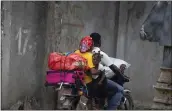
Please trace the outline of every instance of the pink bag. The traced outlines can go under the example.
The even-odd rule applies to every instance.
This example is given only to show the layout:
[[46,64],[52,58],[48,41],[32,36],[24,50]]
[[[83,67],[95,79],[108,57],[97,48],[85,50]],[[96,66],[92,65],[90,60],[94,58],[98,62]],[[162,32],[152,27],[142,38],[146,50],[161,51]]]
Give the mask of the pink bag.
[[71,84],[75,84],[75,79],[74,79],[78,74],[78,76],[83,83],[84,78],[83,80],[85,74],[84,73],[83,71],[61,71],[49,70],[51,71],[47,71],[46,80],[46,85],[51,86],[52,86],[62,83],[60,82]]

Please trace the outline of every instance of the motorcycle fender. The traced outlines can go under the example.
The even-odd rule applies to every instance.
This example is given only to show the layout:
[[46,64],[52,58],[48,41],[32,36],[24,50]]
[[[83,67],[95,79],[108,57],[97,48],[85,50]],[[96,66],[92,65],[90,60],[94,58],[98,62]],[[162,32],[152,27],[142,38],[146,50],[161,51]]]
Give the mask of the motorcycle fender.
[[127,89],[124,89],[124,93],[131,93],[131,91]]
[[[127,99],[125,98],[127,97],[123,96],[124,97],[122,101],[122,104],[125,104]],[[132,92],[128,89],[124,89],[124,93],[130,93]]]

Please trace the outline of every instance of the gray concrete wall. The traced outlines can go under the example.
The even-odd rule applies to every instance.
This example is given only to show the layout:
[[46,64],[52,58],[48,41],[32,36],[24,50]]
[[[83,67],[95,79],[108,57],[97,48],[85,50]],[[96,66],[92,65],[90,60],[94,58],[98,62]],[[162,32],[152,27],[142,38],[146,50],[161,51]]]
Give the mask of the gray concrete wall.
[[[102,49],[106,51],[109,55],[114,56],[116,52],[112,51],[115,50],[114,27],[114,21],[115,13],[114,2],[75,2],[71,1],[71,2],[62,1],[60,2],[56,2],[54,5],[54,2],[49,2],[48,16],[47,21],[47,38],[46,43],[47,53],[46,57],[48,57],[49,52],[56,51],[62,52],[69,51],[73,51],[78,48],[80,39],[85,36],[88,35],[93,32],[98,32],[102,35],[103,39],[103,41],[102,39],[103,45]],[[43,90],[44,103],[43,104],[44,109],[49,109],[53,108],[53,93],[51,88],[47,88]],[[46,70],[47,68],[47,59],[45,59],[44,64]]]
[[154,92],[153,86],[156,82],[160,74],[160,67],[162,62],[163,48],[162,46],[159,46],[159,43],[144,41],[141,40],[139,34],[140,28],[143,22],[147,16],[155,2],[121,2],[120,7],[119,29],[118,36],[117,53],[117,57],[125,60],[131,64],[131,67],[128,69],[127,74],[131,79],[131,83],[130,81],[127,85],[127,87],[131,89],[134,100],[138,101],[139,102],[143,102],[142,106],[143,105],[152,105],[150,104],[153,100],[153,96]]
[[2,76],[2,109],[6,109],[10,106],[15,103],[20,99],[21,99],[25,96],[35,96],[40,97],[41,89],[40,91],[42,82],[41,80],[43,75],[42,72],[43,64],[45,49],[45,36],[46,26],[45,28],[46,20],[46,7],[41,7],[46,4],[43,2],[37,2],[35,5],[35,2],[5,2],[7,1],[3,2],[2,13],[3,13],[2,20]]
[[58,50],[63,52],[66,51],[71,51],[79,47],[78,46],[78,45],[81,38],[93,32],[99,32],[103,37],[103,49],[109,54],[113,56],[113,51],[111,51],[111,47],[113,47],[114,43],[114,17],[115,13],[114,6],[114,2],[57,2],[54,7],[52,4],[51,7],[53,9],[50,9],[49,14],[47,36],[48,40],[53,40],[49,43],[52,45],[50,49]]
[[[4,2],[3,26],[2,35],[2,108],[6,108],[8,107],[19,99],[26,95],[38,95],[37,97],[41,96],[43,101],[42,105],[43,109],[53,109],[53,95],[52,88],[44,88],[43,84],[45,79],[45,73],[47,69],[47,58],[49,53],[53,51],[65,52],[66,51],[72,51],[78,48],[79,41],[82,37],[91,33],[92,32],[99,32],[102,36],[102,48],[105,52],[114,57],[116,48],[115,46],[116,40],[114,31],[115,23],[115,2],[66,2],[56,2],[48,2],[48,7],[46,7],[46,3],[42,2]],[[131,66],[127,72],[127,75],[131,77],[131,82],[127,84],[127,87],[131,89],[133,96],[135,100],[149,104],[152,100],[154,91],[152,86],[156,81],[160,73],[159,68],[162,61],[162,47],[160,47],[158,43],[152,43],[140,40],[139,31],[142,23],[153,6],[153,2],[120,2],[120,9],[117,50],[117,57],[125,60],[131,64]]]
[[[53,2],[48,2],[48,8],[44,7],[46,5],[42,2],[4,2],[3,9],[3,19],[2,54],[2,104],[2,108],[7,108],[17,101],[25,96],[29,96],[38,94],[40,96],[40,92],[48,92],[48,95],[43,95],[46,93],[43,93],[42,98],[43,101],[47,101],[43,105],[44,109],[48,108],[48,110],[52,108],[53,99],[49,95],[52,95],[52,89],[49,93],[46,89],[45,90],[43,85],[45,78],[44,79],[45,72],[47,68],[47,59],[49,52],[56,51],[64,52],[67,51],[72,51],[78,48],[79,42],[82,37],[88,35],[93,32],[99,32],[103,37],[103,49],[109,54],[113,56],[115,51],[111,51],[111,47],[114,47],[114,42],[115,42],[113,30],[114,30],[114,15],[115,10],[113,2],[56,2],[56,4]],[[46,96],[50,99],[48,100],[44,99]]]

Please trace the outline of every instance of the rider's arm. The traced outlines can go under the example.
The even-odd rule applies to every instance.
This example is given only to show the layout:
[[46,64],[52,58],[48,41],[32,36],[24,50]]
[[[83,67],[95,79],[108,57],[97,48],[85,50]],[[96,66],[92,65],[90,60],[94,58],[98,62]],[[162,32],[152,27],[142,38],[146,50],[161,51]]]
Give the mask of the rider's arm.
[[102,72],[101,71],[96,69],[97,68],[91,68],[90,71],[92,75],[98,75]]
[[93,58],[91,54],[87,59],[88,65],[89,69],[90,67],[90,72],[94,75],[98,75],[102,72],[101,71],[96,69],[94,64],[93,63]]
[[101,64],[99,64],[99,69],[98,70],[104,71],[107,78],[112,78],[115,74],[109,67],[105,66],[104,66]]

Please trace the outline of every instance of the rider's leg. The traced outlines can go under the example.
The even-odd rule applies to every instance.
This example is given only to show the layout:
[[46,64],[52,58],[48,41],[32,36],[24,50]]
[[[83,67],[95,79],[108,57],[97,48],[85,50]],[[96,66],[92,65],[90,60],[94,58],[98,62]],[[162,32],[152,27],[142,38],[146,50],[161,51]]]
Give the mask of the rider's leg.
[[73,95],[77,95],[77,90],[73,85],[72,89],[72,93]]
[[91,83],[87,83],[86,85],[88,93],[88,96],[91,98],[93,94],[92,87],[93,82],[89,82]]
[[91,101],[90,100],[91,104],[91,109],[96,110],[96,105],[94,95],[95,97],[94,83],[95,85],[94,80],[92,80],[92,82],[86,84],[88,91],[89,98]]
[[108,101],[108,108],[106,109],[110,110],[114,110],[117,109],[117,108],[120,104],[121,99],[123,96],[123,92],[124,88],[118,84],[110,80],[107,80],[107,86],[109,90],[109,88],[115,90],[116,92]]

